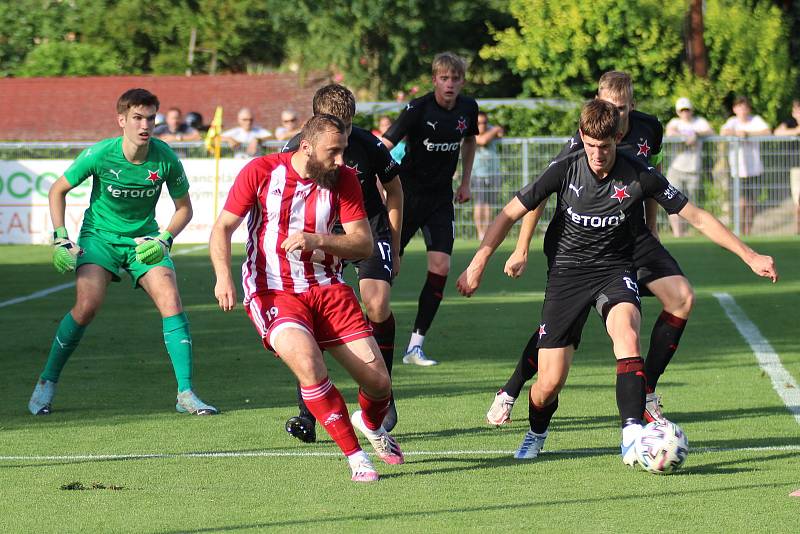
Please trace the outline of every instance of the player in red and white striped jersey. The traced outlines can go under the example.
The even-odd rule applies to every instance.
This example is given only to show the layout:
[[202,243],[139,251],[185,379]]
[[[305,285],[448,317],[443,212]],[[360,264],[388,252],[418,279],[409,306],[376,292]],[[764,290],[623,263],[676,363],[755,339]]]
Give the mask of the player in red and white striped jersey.
[[[378,476],[368,457],[360,448],[353,426],[357,427],[368,439],[381,459],[390,464],[403,463],[403,455],[397,443],[381,425],[388,409],[391,396],[391,381],[379,349],[363,316],[353,290],[342,281],[340,258],[359,259],[372,255],[373,247],[371,232],[363,206],[361,188],[354,170],[343,165],[343,153],[347,143],[345,127],[341,120],[331,115],[318,115],[311,118],[302,129],[299,150],[256,158],[241,171],[230,191],[223,210],[215,223],[210,240],[210,253],[216,276],[215,295],[223,311],[231,311],[237,299],[230,268],[232,234],[247,214],[249,234],[242,271],[245,308],[267,348],[283,360],[296,376],[306,405],[348,458],[354,481],[367,482],[377,480]],[[330,380],[321,354],[324,349],[328,350],[359,384],[359,409],[350,418],[344,400]],[[332,234],[333,224],[337,218],[342,224],[345,234]]]

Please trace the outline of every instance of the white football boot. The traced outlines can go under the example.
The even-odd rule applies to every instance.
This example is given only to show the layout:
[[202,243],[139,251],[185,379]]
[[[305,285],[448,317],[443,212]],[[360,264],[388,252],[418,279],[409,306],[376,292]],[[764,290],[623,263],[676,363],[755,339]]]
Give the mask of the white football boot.
[[536,458],[543,447],[544,442],[548,434],[547,430],[543,434],[538,434],[528,429],[519,448],[514,454],[514,459],[532,459]]
[[49,415],[51,412],[51,405],[56,389],[56,383],[49,380],[40,380],[36,384],[28,404],[29,411],[34,415]]
[[216,408],[203,402],[192,390],[186,390],[177,394],[176,405],[176,410],[180,413],[188,413],[196,415],[215,415],[219,413]]
[[487,422],[492,425],[499,426],[506,423],[511,422],[511,414],[516,398],[509,395],[505,392],[501,390],[496,394],[491,406],[486,415]]
[[427,358],[420,345],[416,345],[407,352],[403,358],[403,364],[412,364],[420,366],[430,366],[437,365],[439,361]]

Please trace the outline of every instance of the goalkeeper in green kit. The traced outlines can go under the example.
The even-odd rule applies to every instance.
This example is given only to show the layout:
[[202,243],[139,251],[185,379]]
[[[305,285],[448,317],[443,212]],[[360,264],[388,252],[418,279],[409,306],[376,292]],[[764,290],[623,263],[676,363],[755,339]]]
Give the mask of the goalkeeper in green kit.
[[[169,254],[173,239],[191,220],[193,212],[188,190],[189,185],[180,161],[166,143],[151,137],[159,102],[156,96],[144,89],[130,89],[117,100],[117,120],[123,136],[104,140],[83,151],[49,191],[49,206],[53,224],[54,266],[60,273],[76,271],[76,303],[60,322],[44,369],[30,399],[29,410],[36,415],[48,415],[62,368],[79,343],[84,331],[102,305],[109,282],[121,280],[118,273],[121,268],[130,274],[134,287],[141,287],[151,297],[162,317],[164,341],[175,372],[178,388],[176,407],[178,412],[206,415],[218,414],[217,409],[201,401],[192,390],[192,343],[188,321],[182,307],[173,264]],[[76,243],[69,238],[64,224],[67,193],[89,177],[93,177],[91,199]],[[175,206],[175,213],[162,233],[155,219],[155,208],[164,183]]]

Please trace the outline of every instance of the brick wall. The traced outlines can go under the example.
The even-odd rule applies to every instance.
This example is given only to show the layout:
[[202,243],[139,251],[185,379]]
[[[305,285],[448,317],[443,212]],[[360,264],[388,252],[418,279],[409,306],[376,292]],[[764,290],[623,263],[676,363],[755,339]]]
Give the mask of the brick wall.
[[116,123],[115,106],[117,98],[128,89],[138,87],[146,88],[157,95],[161,103],[161,112],[176,105],[185,113],[192,111],[201,113],[206,124],[210,122],[217,104],[224,108],[224,124],[226,128],[236,126],[236,114],[241,107],[250,107],[255,115],[256,123],[273,131],[278,124],[281,110],[288,108],[295,109],[303,120],[311,115],[311,100],[316,89],[328,81],[323,78],[307,77],[303,80],[291,73],[272,73],[259,75],[177,76],[141,76],[45,78],[0,78],[0,116],[3,122],[0,132],[0,141],[93,141],[118,135],[120,130]]

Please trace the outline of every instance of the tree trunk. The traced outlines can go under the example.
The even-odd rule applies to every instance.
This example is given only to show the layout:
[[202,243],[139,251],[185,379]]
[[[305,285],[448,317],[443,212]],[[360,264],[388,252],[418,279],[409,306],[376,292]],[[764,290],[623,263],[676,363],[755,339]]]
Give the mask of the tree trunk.
[[707,52],[704,39],[703,5],[705,0],[691,0],[689,16],[688,55],[689,64],[694,75],[703,78],[707,77],[708,71]]

